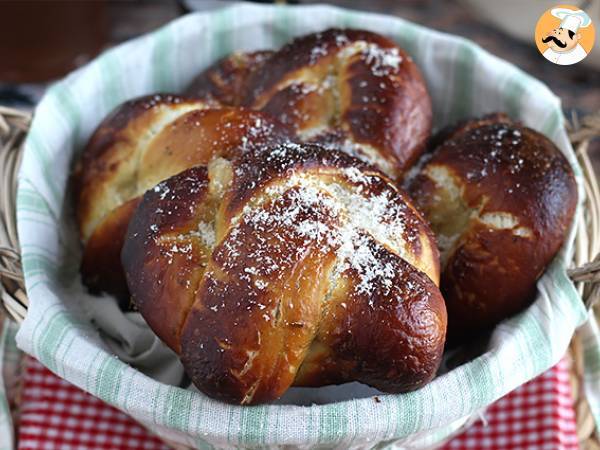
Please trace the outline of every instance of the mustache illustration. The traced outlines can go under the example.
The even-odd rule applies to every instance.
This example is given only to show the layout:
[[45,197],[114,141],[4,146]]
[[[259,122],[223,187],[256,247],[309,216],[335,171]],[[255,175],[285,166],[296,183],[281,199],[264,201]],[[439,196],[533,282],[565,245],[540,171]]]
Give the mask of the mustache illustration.
[[553,41],[557,46],[561,48],[565,48],[567,44],[562,42],[557,38],[554,36],[549,36],[547,37],[542,39],[542,42],[545,43],[550,42],[548,41]]

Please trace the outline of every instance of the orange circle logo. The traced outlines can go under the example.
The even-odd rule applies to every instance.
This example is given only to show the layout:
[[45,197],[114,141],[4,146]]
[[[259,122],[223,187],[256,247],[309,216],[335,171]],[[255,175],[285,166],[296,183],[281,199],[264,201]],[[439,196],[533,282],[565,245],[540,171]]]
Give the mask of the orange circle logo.
[[586,57],[594,45],[595,29],[590,17],[586,12],[574,6],[566,5],[558,5],[555,7],[547,10],[538,20],[535,31],[535,44],[542,55],[549,61],[558,65],[570,65],[578,63]]

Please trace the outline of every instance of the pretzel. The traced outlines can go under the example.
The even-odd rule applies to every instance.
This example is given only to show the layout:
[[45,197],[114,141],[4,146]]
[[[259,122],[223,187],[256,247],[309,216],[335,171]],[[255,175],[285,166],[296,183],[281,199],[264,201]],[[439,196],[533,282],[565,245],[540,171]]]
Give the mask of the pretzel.
[[411,196],[430,222],[436,235],[441,253],[442,275],[441,287],[449,312],[449,336],[457,343],[493,327],[502,320],[522,310],[535,298],[536,282],[561,247],[568,227],[572,221],[577,201],[577,187],[571,167],[558,148],[545,136],[512,120],[504,114],[494,114],[478,119],[469,120],[443,131],[434,141],[435,148],[415,171],[415,175],[408,183]]
[[78,223],[84,248],[81,271],[84,283],[94,292],[106,292],[117,296],[125,307],[129,303],[129,295],[123,273],[119,268],[120,254],[129,220],[143,193],[165,179],[197,164],[206,164],[221,155],[227,156],[259,146],[266,146],[290,139],[292,132],[264,113],[229,107],[215,107],[214,101],[200,101],[172,95],[155,95],[141,98],[124,103],[102,122],[90,140],[77,164],[73,178]]
[[406,196],[383,173],[343,153],[316,146],[285,143],[194,167],[158,184],[144,196],[131,221],[121,257],[134,303],[154,332],[178,354],[194,384],[207,395],[223,401],[242,404],[266,403],[279,397],[291,386],[316,386],[357,380],[386,392],[402,392],[417,389],[433,377],[439,365],[445,340],[446,314],[443,300],[436,285],[439,275],[437,247],[427,225]]
[[424,151],[431,126],[431,102],[424,82],[418,68],[409,55],[391,40],[375,33],[361,30],[331,29],[327,31],[301,36],[275,52],[235,53],[218,62],[199,75],[187,92],[202,98],[215,98],[227,104],[239,105],[267,112],[293,128],[301,141],[319,143],[333,149],[340,149],[375,165],[393,178],[399,178]]

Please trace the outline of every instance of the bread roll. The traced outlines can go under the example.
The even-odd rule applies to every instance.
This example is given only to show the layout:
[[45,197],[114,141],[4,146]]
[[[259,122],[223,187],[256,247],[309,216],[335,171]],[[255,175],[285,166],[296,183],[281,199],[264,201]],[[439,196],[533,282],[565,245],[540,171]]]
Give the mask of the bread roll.
[[391,177],[396,178],[408,168],[424,150],[431,126],[431,104],[425,84],[419,70],[409,55],[390,39],[369,31],[331,29],[326,31],[300,37],[273,53],[235,54],[219,62],[199,76],[188,92],[203,98],[216,98],[230,104],[240,105],[267,112],[294,128],[300,141],[319,143],[327,147],[341,150],[376,165]]
[[257,404],[277,399],[292,385],[315,386],[356,380],[390,393],[412,391],[432,379],[439,365],[445,340],[446,314],[443,299],[436,285],[439,276],[438,255],[431,232],[406,195],[382,173],[341,152],[326,150],[318,146],[287,143],[194,167],[157,185],[145,194],[130,223],[121,257],[134,303],[156,334],[180,355],[189,376],[201,391],[216,399],[239,404]]
[[84,151],[76,167],[73,180],[79,229],[84,246],[82,265],[83,280],[93,292],[102,291],[118,296],[126,306],[128,302],[128,293],[124,276],[120,266],[120,253],[127,225],[141,195],[159,182],[197,164],[207,164],[213,159],[245,151],[255,146],[274,144],[290,138],[292,134],[287,128],[263,113],[228,107],[214,109],[215,103],[174,96],[155,95],[129,101],[120,106],[100,124]]
[[575,210],[577,199],[577,190],[574,176],[567,160],[551,141],[539,133],[511,120],[504,114],[496,114],[478,119],[470,120],[445,130],[434,141],[438,143],[409,183],[412,197],[429,221],[436,235],[441,253],[442,274],[441,286],[449,314],[449,337],[458,342],[491,328],[502,320],[520,311],[532,301],[536,292],[536,282],[561,247]]

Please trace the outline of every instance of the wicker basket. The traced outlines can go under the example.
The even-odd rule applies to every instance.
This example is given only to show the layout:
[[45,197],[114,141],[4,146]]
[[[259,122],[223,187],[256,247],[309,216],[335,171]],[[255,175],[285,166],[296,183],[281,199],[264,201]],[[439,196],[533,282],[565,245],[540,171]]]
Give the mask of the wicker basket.
[[[27,314],[28,300],[25,290],[20,258],[19,244],[16,227],[16,202],[17,174],[21,159],[23,144],[31,119],[30,113],[0,106],[0,287],[1,303],[7,316],[17,323],[21,323]],[[581,120],[573,116],[568,131],[583,171],[586,200],[584,208],[584,218],[577,231],[572,268],[567,272],[575,284],[587,308],[593,308],[600,296],[600,189],[588,153],[590,140],[600,135],[600,111]],[[600,434],[596,428],[590,409],[583,394],[583,349],[578,337],[574,336],[569,350],[572,360],[572,372],[571,376],[579,442],[582,449],[600,449]],[[600,306],[594,312],[600,318]],[[0,318],[3,312],[0,307]]]

